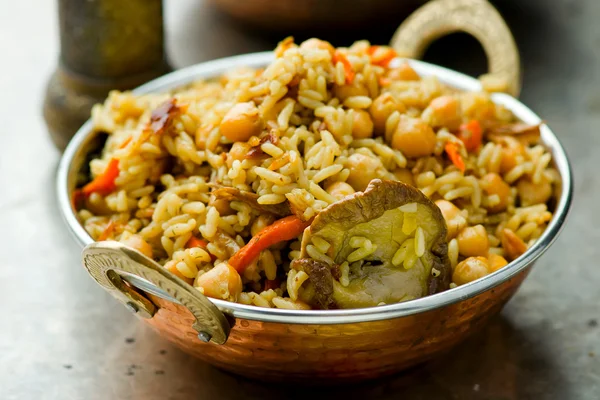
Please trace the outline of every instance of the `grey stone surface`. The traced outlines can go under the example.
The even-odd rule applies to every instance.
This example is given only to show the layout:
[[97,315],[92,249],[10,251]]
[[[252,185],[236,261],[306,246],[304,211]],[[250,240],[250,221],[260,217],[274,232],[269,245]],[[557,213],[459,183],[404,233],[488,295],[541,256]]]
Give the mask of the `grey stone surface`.
[[[436,362],[390,379],[341,388],[312,389],[257,383],[223,373],[183,353],[158,337],[94,284],[79,265],[79,250],[60,219],[55,198],[54,177],[59,155],[49,142],[40,112],[44,84],[57,60],[58,44],[54,2],[49,0],[3,1],[0,16],[0,194],[0,305],[0,399],[87,399],[288,398],[323,397],[431,399],[569,399],[594,400],[600,398],[600,259],[598,199],[600,195],[598,168],[600,164],[600,3],[596,0],[508,0],[495,2],[514,30],[522,54],[524,69],[523,101],[544,117],[558,134],[572,158],[576,182],[574,210],[560,239],[542,258],[517,295],[487,329]],[[249,34],[213,13],[199,0],[165,1],[169,51],[174,65],[182,66],[217,57],[271,48],[274,39]],[[482,72],[481,51],[470,41],[458,36],[434,47],[429,58],[466,71]],[[375,31],[366,30],[353,37],[377,35]],[[447,50],[450,44],[459,46],[455,52]]]

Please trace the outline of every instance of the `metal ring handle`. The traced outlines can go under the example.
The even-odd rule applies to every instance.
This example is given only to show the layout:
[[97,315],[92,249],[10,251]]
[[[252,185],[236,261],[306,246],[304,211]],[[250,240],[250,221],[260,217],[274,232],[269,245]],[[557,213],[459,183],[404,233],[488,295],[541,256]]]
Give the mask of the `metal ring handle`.
[[90,244],[84,248],[82,255],[84,266],[97,283],[133,311],[145,318],[151,318],[157,310],[154,304],[135,290],[122,279],[121,274],[125,278],[129,275],[136,278],[148,281],[166,293],[189,310],[196,320],[192,327],[198,332],[198,338],[206,342],[210,341],[220,344],[225,343],[229,334],[230,326],[223,313],[203,295],[196,289],[171,273],[154,261],[133,249],[114,241],[104,241]]
[[433,0],[420,8],[411,15],[402,23],[393,36],[390,44],[401,57],[412,58],[420,58],[428,46],[437,39],[448,34],[461,31],[471,34],[482,44],[488,59],[489,67],[489,73],[481,76],[480,79],[485,90],[496,92],[505,92],[515,97],[519,95],[521,87],[520,57],[513,37],[507,25],[497,10],[486,0]]

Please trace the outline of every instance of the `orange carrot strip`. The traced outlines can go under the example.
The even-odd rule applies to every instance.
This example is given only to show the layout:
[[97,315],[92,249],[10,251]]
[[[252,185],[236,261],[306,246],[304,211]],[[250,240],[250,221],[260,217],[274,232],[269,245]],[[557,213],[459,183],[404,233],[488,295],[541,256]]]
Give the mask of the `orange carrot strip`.
[[109,162],[104,172],[96,177],[96,178],[87,184],[82,188],[83,193],[88,196],[95,192],[106,195],[112,192],[116,189],[115,181],[119,174],[119,160],[112,158]]
[[291,240],[299,236],[310,223],[310,221],[304,221],[293,215],[276,221],[272,224],[264,228],[259,232],[243,247],[230,258],[229,264],[239,272],[241,272],[253,262],[259,256],[262,251],[279,242]]
[[185,246],[187,248],[199,247],[207,251],[209,254],[213,262],[218,258],[207,250],[208,243],[206,240],[202,239],[192,236],[188,241]]
[[381,87],[386,87],[390,85],[391,84],[391,80],[389,78],[385,77],[379,77],[378,82]]
[[[83,187],[82,189],[78,189],[73,192],[72,203],[75,210],[77,206],[84,196],[85,198],[95,192],[106,195],[112,192],[116,189],[115,181],[119,174],[119,160],[113,158],[109,162],[105,171]],[[118,149],[123,149],[132,141],[133,137],[131,136],[122,142]]]
[[461,170],[461,172],[464,172],[466,167],[463,159],[459,152],[459,148],[457,144],[452,142],[447,142],[445,146],[445,151],[448,155],[453,164]]
[[98,241],[102,241],[106,240],[111,236],[114,231],[115,227],[115,223],[111,219],[101,234],[98,238]]
[[465,144],[465,148],[470,152],[477,150],[480,146],[482,142],[483,132],[482,128],[478,120],[472,120],[467,123],[461,125],[457,137]]
[[355,75],[353,68],[350,62],[344,54],[337,50],[334,53],[332,60],[334,65],[336,65],[338,61],[342,63],[344,67],[345,73],[345,79],[347,84],[351,84],[353,82]]
[[119,149],[123,149],[124,148],[132,141],[132,136],[130,136],[126,139],[125,139],[119,147]]
[[188,241],[185,246],[186,248],[199,247],[205,249],[207,248],[208,243],[206,240],[197,238],[193,236],[188,240]]
[[371,64],[378,65],[386,68],[391,61],[392,60],[397,57],[397,53],[391,48],[387,47],[382,50],[382,46],[373,45],[367,50],[367,54],[371,57]]

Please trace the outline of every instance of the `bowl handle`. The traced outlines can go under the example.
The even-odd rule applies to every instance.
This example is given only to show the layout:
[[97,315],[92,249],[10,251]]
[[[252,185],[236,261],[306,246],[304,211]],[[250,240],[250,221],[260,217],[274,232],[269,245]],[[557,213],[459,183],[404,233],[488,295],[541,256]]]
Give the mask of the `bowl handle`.
[[157,311],[156,306],[149,300],[133,288],[132,284],[127,282],[142,282],[147,286],[162,293],[166,297],[179,303],[188,309],[195,318],[193,327],[198,333],[199,339],[206,342],[211,341],[218,344],[222,344],[226,342],[230,329],[229,323],[222,312],[202,294],[196,289],[171,273],[154,261],[133,249],[114,241],[104,241],[90,244],[84,248],[82,255],[84,266],[95,281],[132,311],[144,318],[151,318]]
[[480,77],[484,89],[493,92],[506,92],[516,97],[520,94],[521,82],[520,59],[517,47],[509,28],[497,10],[486,0],[433,0],[421,7],[411,15],[402,23],[393,36],[390,44],[398,53],[401,57],[412,58],[420,58],[428,46],[437,39],[448,34],[461,31],[471,34],[481,43],[487,56],[489,65],[489,73]]

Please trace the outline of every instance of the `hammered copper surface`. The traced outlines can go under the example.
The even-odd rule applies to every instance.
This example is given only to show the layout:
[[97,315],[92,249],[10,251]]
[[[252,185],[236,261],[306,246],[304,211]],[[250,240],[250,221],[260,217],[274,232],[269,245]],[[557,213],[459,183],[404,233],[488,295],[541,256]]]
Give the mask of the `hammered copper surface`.
[[186,308],[155,296],[149,296],[159,309],[152,319],[144,320],[163,336],[185,351],[218,367],[238,374],[262,380],[295,380],[310,383],[317,379],[328,382],[375,378],[391,374],[428,360],[453,347],[483,326],[492,316],[496,315],[517,290],[529,272],[529,268],[494,288],[475,297],[435,310],[407,317],[381,321],[334,325],[300,325],[271,323],[247,320],[236,320],[225,345],[206,344],[199,340],[192,326],[194,318]]

